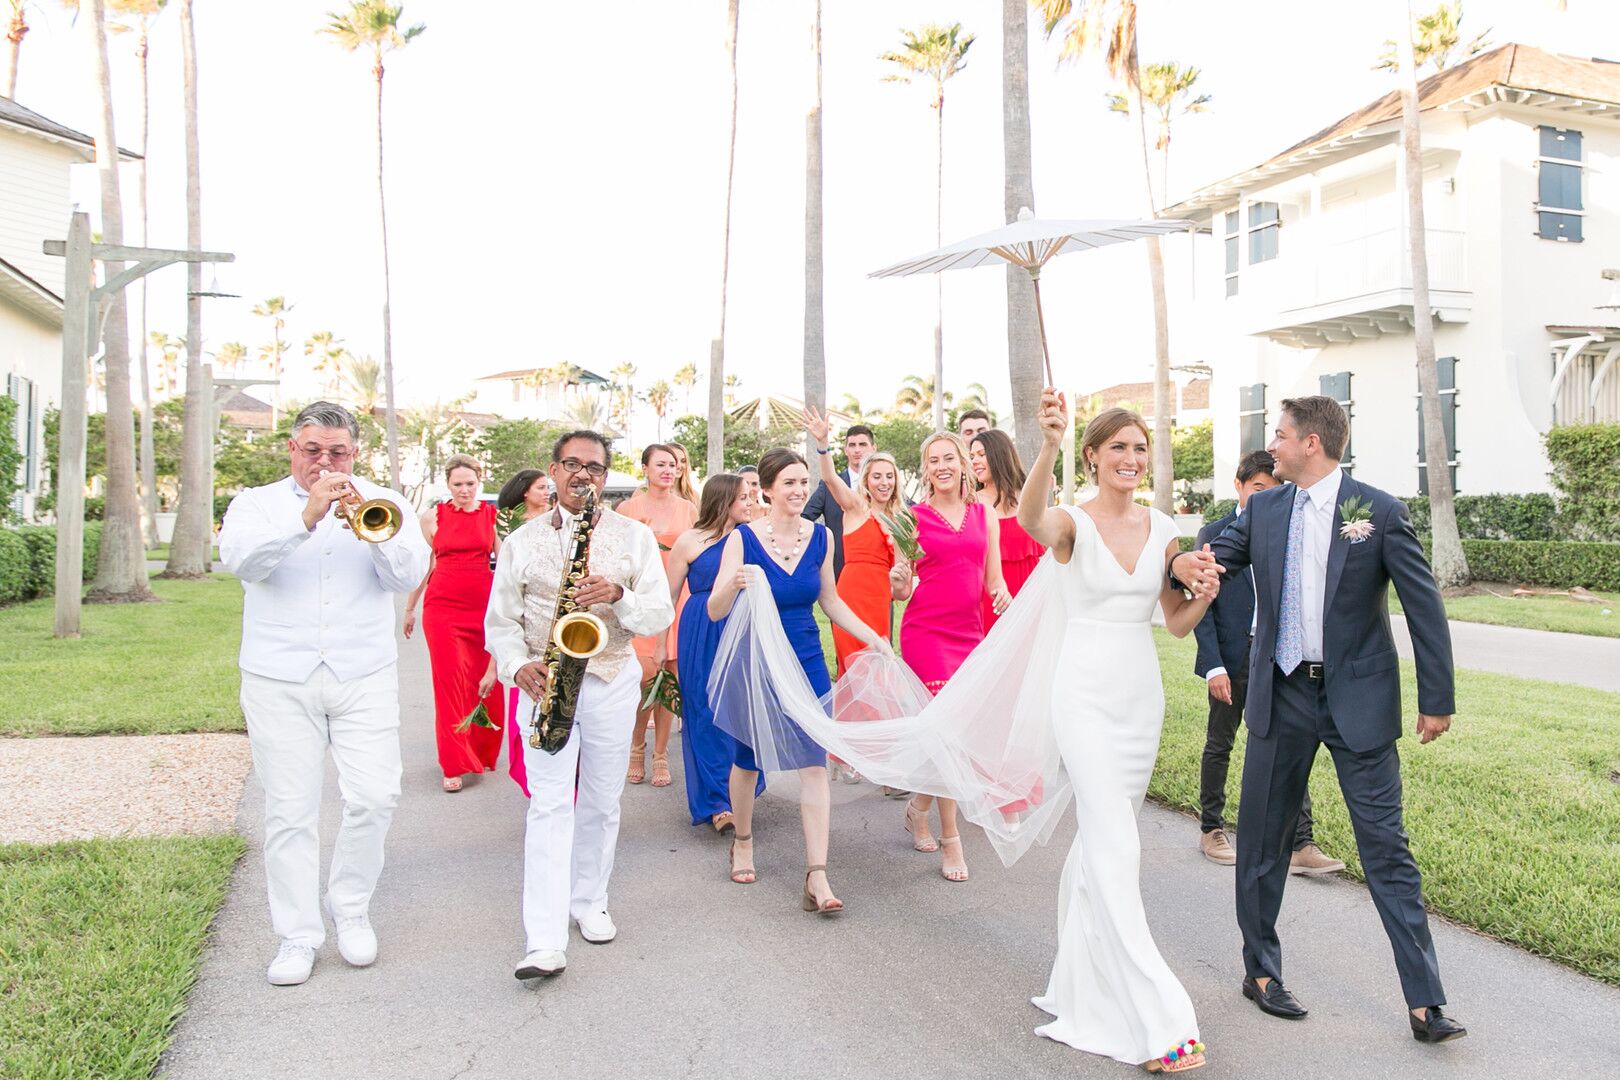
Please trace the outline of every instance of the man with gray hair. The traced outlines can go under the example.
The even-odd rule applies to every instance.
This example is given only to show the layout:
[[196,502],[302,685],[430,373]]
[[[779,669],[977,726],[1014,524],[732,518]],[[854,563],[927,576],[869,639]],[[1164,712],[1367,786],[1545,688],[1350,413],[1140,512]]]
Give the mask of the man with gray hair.
[[[362,968],[374,961],[378,943],[369,922],[369,903],[382,868],[384,841],[400,791],[401,766],[393,593],[410,593],[426,574],[430,551],[404,496],[351,475],[358,449],[358,425],[347,409],[319,400],[296,415],[289,444],[290,476],[240,493],[231,501],[219,536],[220,558],[245,588],[240,694],[257,775],[265,792],[264,857],[272,925],[282,944],[266,974],[274,986],[306,982],[325,934],[319,885],[319,821],[326,750],[330,748],[338,770],[344,805],[324,901],[344,960]],[[349,528],[348,515],[365,500],[392,502],[397,511],[398,533],[368,543]]]

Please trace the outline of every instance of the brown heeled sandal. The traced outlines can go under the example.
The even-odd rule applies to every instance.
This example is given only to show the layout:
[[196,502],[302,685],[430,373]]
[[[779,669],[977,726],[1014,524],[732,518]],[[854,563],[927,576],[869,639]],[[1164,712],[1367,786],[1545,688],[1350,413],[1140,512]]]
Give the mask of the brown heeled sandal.
[[913,799],[907,802],[906,806],[904,827],[911,836],[914,850],[925,853],[932,853],[939,850],[939,845],[930,832],[922,839],[918,839],[914,826],[920,816],[927,832],[927,812],[918,809]]
[[747,885],[755,883],[757,876],[756,870],[751,866],[744,868],[737,867],[735,863],[735,850],[738,842],[751,842],[752,838],[751,834],[745,836],[734,833],[734,838],[730,844],[728,852],[728,863],[730,867],[730,880],[734,883],[741,885]]
[[[970,875],[965,865],[959,868],[950,868],[942,865],[941,874],[945,880],[953,882],[966,882]],[[941,837],[941,845],[955,844],[960,848],[961,842],[960,835],[948,837]]]
[[723,811],[714,815],[711,820],[712,827],[717,834],[723,834],[728,830],[735,831],[735,815],[730,811]]
[[645,760],[645,743],[631,748],[626,779],[630,784],[639,784],[645,781],[646,777]]
[[651,786],[656,787],[667,787],[673,782],[669,768],[667,752],[661,753],[655,751],[652,755]]
[[809,879],[817,871],[825,873],[827,867],[823,864],[807,867],[804,891],[802,901],[803,909],[807,912],[825,915],[834,915],[840,913],[845,909],[842,901],[835,897],[830,897],[825,901],[818,902],[810,891]]

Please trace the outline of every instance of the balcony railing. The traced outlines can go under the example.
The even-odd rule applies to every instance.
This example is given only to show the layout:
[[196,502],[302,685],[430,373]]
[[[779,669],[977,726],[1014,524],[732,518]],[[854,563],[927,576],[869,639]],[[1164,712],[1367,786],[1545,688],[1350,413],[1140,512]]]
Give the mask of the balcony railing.
[[[1336,304],[1360,297],[1374,298],[1391,291],[1411,288],[1411,266],[1405,243],[1406,230],[1392,228],[1315,247],[1307,245],[1275,260],[1245,268],[1242,290],[1252,304],[1262,305],[1276,313]],[[1430,291],[1466,292],[1467,288],[1466,234],[1458,230],[1426,229]]]

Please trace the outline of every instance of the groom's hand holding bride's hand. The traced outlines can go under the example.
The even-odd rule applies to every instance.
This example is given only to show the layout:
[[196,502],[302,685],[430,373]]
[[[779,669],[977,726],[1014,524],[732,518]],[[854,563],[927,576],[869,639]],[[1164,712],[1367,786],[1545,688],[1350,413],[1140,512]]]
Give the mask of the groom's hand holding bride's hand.
[[1416,728],[1421,744],[1428,744],[1447,732],[1451,724],[1452,717],[1448,715],[1440,716],[1419,713]]
[[[1220,577],[1226,569],[1216,561],[1210,545],[1206,543],[1202,549],[1177,554],[1172,558],[1170,569],[1175,578],[1199,600],[1212,599],[1219,592]],[[1183,564],[1183,571],[1176,570],[1176,561],[1185,557],[1192,560],[1192,567]]]

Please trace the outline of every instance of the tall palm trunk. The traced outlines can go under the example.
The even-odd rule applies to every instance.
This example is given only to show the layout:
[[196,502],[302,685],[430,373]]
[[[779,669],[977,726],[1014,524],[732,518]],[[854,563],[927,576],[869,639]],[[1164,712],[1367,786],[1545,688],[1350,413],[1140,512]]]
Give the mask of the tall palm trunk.
[[[154,422],[148,353],[148,293],[146,279],[140,280],[140,314],[136,339],[139,344],[140,387],[142,402],[139,435],[139,470],[141,486],[143,535],[148,546],[156,546],[158,539],[156,516],[158,503],[155,477]],[[149,139],[150,101],[148,71],[149,42],[144,16],[141,21],[135,54],[137,58],[141,98],[140,161],[138,167],[138,190],[141,220],[141,243],[144,247],[149,241],[148,186],[147,162]]]
[[[942,277],[937,272],[934,276],[936,288],[936,324],[934,330],[934,391],[933,414],[935,430],[944,430],[945,418],[944,405],[943,352],[943,314]],[[942,245],[943,157],[943,113],[944,99],[943,82],[936,84],[936,249]]]
[[[186,377],[183,422],[180,499],[165,577],[195,577],[206,573],[210,560],[213,486],[210,463],[213,412],[203,368],[202,297],[202,265],[190,262],[187,267]],[[198,127],[198,80],[192,0],[180,0],[179,15],[183,72],[184,137],[186,162],[187,247],[199,251],[202,244],[200,197],[200,145]]]
[[[1013,222],[1022,206],[1035,210],[1032,173],[1032,147],[1029,110],[1027,0],[1003,0],[1003,79],[1004,207],[1007,222]],[[1016,438],[1021,457],[1032,461],[1040,449],[1041,437],[1037,419],[1042,381],[1042,354],[1031,280],[1026,270],[1010,265],[1006,269],[1008,358]]]
[[821,111],[822,101],[821,2],[816,0],[812,38],[812,47],[815,72],[815,97],[807,116],[806,137],[805,301],[804,308],[804,354],[803,358],[804,396],[806,404],[824,412],[826,405],[826,378],[824,341],[823,198]]
[[1440,587],[1465,586],[1471,578],[1457,525],[1446,435],[1442,423],[1427,262],[1418,89],[1412,39],[1412,19],[1409,0],[1401,9],[1404,21],[1396,36],[1402,71],[1402,135],[1408,216],[1408,240],[1411,262],[1416,363],[1424,428],[1424,447],[1431,511],[1433,573]]
[[[135,438],[131,392],[127,310],[121,292],[108,297],[109,311],[104,330],[103,351],[106,380],[106,489],[104,522],[97,571],[87,600],[110,602],[152,600],[146,576],[136,481]],[[105,33],[104,0],[87,0],[95,73],[100,99],[95,151],[100,183],[103,242],[112,245],[123,244],[122,213],[108,51]],[[123,263],[106,263],[102,271],[109,280],[123,269]]]
[[724,470],[724,360],[729,272],[729,238],[731,223],[737,123],[738,78],[737,73],[737,44],[740,0],[728,0],[726,44],[730,70],[730,111],[724,218],[719,332],[711,342],[708,401],[708,435],[706,453],[706,475],[716,475]]
[[[1153,392],[1154,425],[1152,455],[1154,507],[1167,515],[1174,512],[1174,471],[1172,441],[1172,415],[1174,398],[1169,369],[1169,334],[1163,253],[1159,237],[1151,236],[1146,240],[1154,325],[1154,369]],[[1133,54],[1129,59],[1127,101],[1134,112],[1143,166],[1144,186],[1148,217],[1156,217],[1158,212],[1154,189],[1139,66]]]
[[384,177],[383,87],[384,69],[380,48],[376,54],[374,73],[376,82],[377,152],[379,208],[381,232],[384,297],[382,310],[383,332],[383,366],[385,406],[386,440],[390,487],[396,491],[401,488],[394,372],[391,345],[391,285]]
[[22,5],[18,3],[13,6],[7,29],[7,63],[3,96],[8,99],[14,98],[20,58],[20,46],[24,37],[29,30]]

